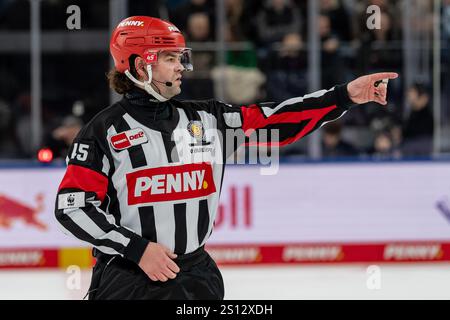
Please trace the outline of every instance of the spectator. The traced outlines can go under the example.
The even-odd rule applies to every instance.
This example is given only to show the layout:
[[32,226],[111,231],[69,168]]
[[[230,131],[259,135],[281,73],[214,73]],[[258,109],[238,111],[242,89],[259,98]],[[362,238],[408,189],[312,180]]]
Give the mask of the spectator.
[[[247,48],[241,48],[238,50],[227,50],[226,55],[226,64],[231,65],[250,68],[257,68],[258,62],[257,55],[253,45],[247,42]],[[240,40],[236,34],[232,31],[232,26],[228,24],[225,28],[226,35],[225,40],[228,44],[233,43]]]
[[[236,51],[226,51],[226,66],[215,66],[211,73],[215,85],[216,97],[220,92],[224,94],[224,99],[231,103],[240,104],[244,104],[261,99],[261,86],[265,83],[266,79],[265,75],[257,68],[257,60],[255,51],[252,46]],[[226,40],[228,43],[233,42],[234,34],[231,32],[229,24],[226,28]]]
[[[212,40],[211,35],[210,24],[210,20],[208,15],[204,13],[194,13],[188,17],[187,40],[191,42],[204,42]],[[209,51],[202,51],[196,50],[193,54],[193,59],[195,62],[196,73],[203,75],[209,74],[214,62],[214,54]]]
[[234,41],[240,41],[245,40],[249,25],[248,22],[244,18],[244,9],[245,9],[243,0],[226,0],[225,4],[226,6],[227,23],[228,25],[227,29],[230,34],[230,38],[233,38]]
[[393,18],[387,13],[382,12],[381,15],[381,29],[368,30],[362,37],[362,45],[359,54],[361,66],[364,70],[372,70],[376,71],[383,68],[398,69],[401,64],[401,53],[400,48],[395,47],[393,41],[398,40],[393,29]]
[[[400,13],[398,9],[395,1],[379,0],[367,0],[359,3],[355,9],[357,17],[355,21],[357,25],[355,27],[355,32],[358,39],[361,39],[374,30],[369,30],[367,26],[367,20],[369,16],[367,12],[367,8],[373,5],[377,6],[380,10],[380,12],[385,14],[391,17],[398,17]],[[391,32],[395,38],[399,38],[398,33],[401,26],[401,20],[393,22],[392,29],[388,31]],[[383,19],[381,16],[381,24]]]
[[194,13],[189,16],[187,22],[187,38],[192,42],[198,42],[211,41],[212,37],[210,29],[210,20],[209,16],[205,13],[198,12],[200,13]]
[[341,65],[340,56],[338,50],[340,44],[338,37],[334,34],[332,32],[330,19],[327,15],[321,14],[318,21],[319,27],[319,33],[321,41],[322,49],[321,57],[322,75],[322,86],[326,88],[331,88],[334,84],[342,81],[339,76],[341,73]]
[[403,144],[402,151],[405,156],[426,156],[431,154],[434,124],[430,103],[430,96],[424,85],[417,83],[409,87],[407,94],[408,105],[410,106],[411,110],[403,128]]
[[320,8],[323,14],[327,15],[330,19],[331,29],[336,33],[340,40],[345,41],[351,41],[353,37],[352,33],[351,24],[351,20],[350,16],[347,11],[339,0],[320,0]]
[[342,131],[342,125],[339,121],[326,124],[322,136],[322,157],[327,158],[346,157],[358,155],[358,150],[351,144],[342,139],[341,133]]
[[[394,19],[394,17],[398,17],[400,13],[398,11],[395,2],[383,0],[370,0],[362,3],[358,9],[357,27],[355,28],[358,51],[356,62],[358,68],[357,72],[377,72],[381,69],[389,68],[397,71],[402,64],[402,56],[401,47],[396,45],[394,41],[401,39],[401,31],[399,19]],[[381,28],[369,29],[367,25],[367,20],[369,16],[366,12],[367,8],[372,5],[379,6],[381,14],[380,20]],[[393,94],[397,96],[396,92]]]
[[[394,19],[398,13],[395,4],[384,0],[370,0],[367,5],[376,5],[380,7],[381,16],[380,19],[381,24],[380,28],[368,29],[366,24],[368,16],[364,10],[361,16],[361,30],[359,41],[359,47],[357,51],[356,65],[358,66],[357,73],[363,73],[367,72],[372,73],[379,72],[386,69],[400,71],[403,65],[403,56],[401,44],[397,41],[401,39],[400,32],[398,25],[398,19]],[[403,89],[400,81],[390,84],[391,94],[391,103],[398,105],[402,105],[402,99]],[[364,109],[364,112],[368,118],[367,113],[368,109]],[[398,107],[397,110],[402,111]]]
[[304,49],[304,44],[299,33],[288,33],[283,38],[283,40],[279,48],[274,48],[269,55],[263,64],[266,73],[270,73],[270,77],[268,77],[267,92],[270,100],[281,101],[293,96],[297,96],[305,93],[307,89],[307,58]]
[[392,139],[391,132],[384,130],[375,133],[374,143],[371,151],[370,152],[371,156],[376,160],[393,159],[399,157],[400,153],[395,147]]
[[276,42],[280,42],[287,33],[297,33],[301,31],[301,22],[302,20],[299,9],[289,0],[267,0],[263,6],[262,10],[257,17],[258,36],[260,43],[264,46],[270,46]]
[[171,21],[183,31],[186,31],[188,27],[188,21],[190,16],[196,13],[203,13],[207,15],[209,19],[212,29],[211,35],[214,35],[214,14],[215,10],[214,5],[214,0],[190,0],[175,8],[175,9],[170,12],[170,17]]
[[[208,51],[195,50],[192,54],[192,58],[195,63],[196,74],[186,73],[184,76],[184,89],[181,97],[185,99],[213,98],[214,94],[213,82],[210,76],[211,70],[215,64],[214,59],[214,52]],[[187,28],[186,32],[188,41],[195,42],[205,42],[213,40],[210,21],[210,16],[204,12],[198,12],[190,15],[187,19]]]

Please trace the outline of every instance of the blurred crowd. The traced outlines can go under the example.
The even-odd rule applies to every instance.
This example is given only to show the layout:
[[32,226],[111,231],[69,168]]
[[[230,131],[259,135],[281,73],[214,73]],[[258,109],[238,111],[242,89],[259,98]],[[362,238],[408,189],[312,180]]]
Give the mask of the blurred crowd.
[[[129,15],[149,15],[168,19],[181,29],[193,50],[194,72],[186,75],[180,98],[203,99],[218,97],[220,91],[225,102],[243,104],[259,101],[280,101],[309,92],[307,43],[308,39],[307,0],[225,0],[227,23],[223,26],[227,50],[221,65],[217,51],[216,9],[214,0],[153,0],[149,1],[129,1]],[[401,0],[319,0],[320,16],[316,22],[321,44],[321,88],[328,88],[351,80],[359,75],[386,70],[402,73],[403,67]],[[389,106],[383,107],[373,104],[355,107],[338,121],[325,125],[322,130],[322,155],[326,158],[353,157],[370,157],[381,159],[429,156],[432,151],[433,134],[432,83],[418,79],[406,91],[401,77],[389,83]],[[104,75],[109,68],[109,52],[43,54],[42,65],[43,110],[44,124],[43,146],[51,148],[56,157],[65,157],[66,148],[82,125],[109,103],[109,92]],[[29,54],[0,52],[5,63],[0,66],[0,158],[33,158],[35,152],[30,143],[30,93]],[[0,31],[29,29],[28,1],[4,0],[0,5]],[[82,27],[86,30],[108,29],[108,1],[77,1],[82,11]],[[449,75],[450,0],[444,0],[442,12],[442,46],[444,51],[442,63],[442,76],[443,108],[450,109],[448,94],[450,83],[445,75]],[[42,1],[43,30],[65,30],[65,9],[71,1]],[[377,5],[381,10],[381,28],[370,30],[366,24],[368,16],[366,10],[369,5]],[[283,156],[305,156],[308,148],[303,140],[281,150]],[[429,3],[428,11],[424,11],[422,28],[432,33],[431,1],[423,1]],[[441,116],[448,117],[450,112],[445,113]]]

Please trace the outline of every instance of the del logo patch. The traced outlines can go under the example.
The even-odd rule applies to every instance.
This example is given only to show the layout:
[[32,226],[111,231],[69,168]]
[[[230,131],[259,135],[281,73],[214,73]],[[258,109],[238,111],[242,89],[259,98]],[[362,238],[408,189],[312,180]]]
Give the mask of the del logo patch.
[[112,146],[116,150],[123,150],[133,146],[139,145],[148,142],[148,139],[143,129],[139,128],[128,130],[129,131],[122,132],[111,137],[110,141]]

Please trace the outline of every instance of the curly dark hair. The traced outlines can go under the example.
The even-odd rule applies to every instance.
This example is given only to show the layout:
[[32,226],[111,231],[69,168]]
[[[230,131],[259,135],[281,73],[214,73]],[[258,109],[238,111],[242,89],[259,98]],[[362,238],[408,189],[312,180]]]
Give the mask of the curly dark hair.
[[[134,83],[123,73],[116,70],[116,68],[112,68],[106,75],[109,83],[109,87],[116,91],[118,94],[123,94],[129,91],[134,87]],[[134,65],[134,61],[137,55],[132,55],[129,57],[130,73],[136,78],[136,71]]]

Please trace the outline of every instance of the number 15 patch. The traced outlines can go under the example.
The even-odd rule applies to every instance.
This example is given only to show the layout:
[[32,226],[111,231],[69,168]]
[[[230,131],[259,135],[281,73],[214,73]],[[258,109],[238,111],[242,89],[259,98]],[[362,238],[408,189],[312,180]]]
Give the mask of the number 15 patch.
[[82,141],[84,142],[74,142],[70,151],[68,155],[70,164],[79,164],[84,165],[91,164],[93,157],[95,153],[94,147],[94,143],[90,142]]

